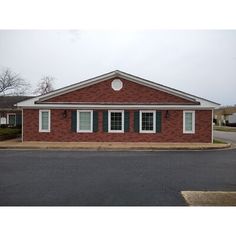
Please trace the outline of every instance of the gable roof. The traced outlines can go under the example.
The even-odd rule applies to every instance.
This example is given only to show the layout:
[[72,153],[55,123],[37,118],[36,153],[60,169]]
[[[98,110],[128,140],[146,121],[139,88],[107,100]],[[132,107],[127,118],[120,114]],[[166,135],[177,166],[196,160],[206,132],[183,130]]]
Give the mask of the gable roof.
[[18,108],[14,105],[17,103],[28,99],[34,98],[31,96],[0,96],[0,109],[3,110],[3,109],[6,110],[15,109]]
[[[33,107],[37,106],[38,107],[42,106],[40,107],[50,106],[45,104],[40,104],[40,102],[42,102],[51,98],[71,92],[76,90],[90,86],[103,81],[117,77],[125,79],[145,86],[155,89],[183,98],[187,100],[196,102],[197,103],[199,107],[208,107],[213,108],[220,105],[220,104],[201,98],[184,92],[179,90],[174,89],[148,80],[117,70],[116,70],[87,80],[67,86],[57,90],[55,90],[51,92],[44,95],[39,96],[22,102],[18,102],[16,106],[23,107]],[[59,107],[59,105],[54,104],[54,107]],[[66,107],[66,105],[63,106]]]

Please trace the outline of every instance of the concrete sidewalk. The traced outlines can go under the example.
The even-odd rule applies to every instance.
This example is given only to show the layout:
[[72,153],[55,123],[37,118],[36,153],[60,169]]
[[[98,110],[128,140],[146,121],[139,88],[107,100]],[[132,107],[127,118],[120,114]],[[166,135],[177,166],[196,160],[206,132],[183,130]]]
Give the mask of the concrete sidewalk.
[[236,192],[224,191],[182,191],[181,193],[188,205],[193,206],[236,206]]
[[232,144],[224,144],[218,143],[214,144],[204,143],[156,143],[134,142],[38,142],[34,141],[28,142],[22,142],[18,139],[19,140],[12,140],[4,141],[0,142],[0,149],[67,149],[72,150],[70,149],[101,150],[199,150],[216,149],[220,149],[229,148]]

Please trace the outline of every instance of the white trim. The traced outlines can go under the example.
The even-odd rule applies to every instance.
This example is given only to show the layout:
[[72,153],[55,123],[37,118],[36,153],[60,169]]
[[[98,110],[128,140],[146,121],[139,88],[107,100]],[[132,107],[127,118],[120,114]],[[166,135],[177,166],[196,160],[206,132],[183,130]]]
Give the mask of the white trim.
[[[183,111],[183,133],[186,134],[194,134],[195,132],[195,111],[191,111],[190,110],[186,111]],[[190,131],[186,131],[185,122],[185,114],[188,113],[192,113],[192,130]]]
[[70,109],[68,108],[75,109],[123,109],[148,109],[155,110],[153,109],[159,110],[159,109],[163,110],[168,109],[168,110],[172,109],[174,110],[178,109],[181,110],[188,109],[207,110],[211,110],[215,108],[213,107],[204,106],[194,105],[196,106],[190,105],[139,105],[141,104],[133,105],[111,105],[103,104],[105,105],[87,104],[67,104],[37,104],[37,106],[32,105],[26,106],[22,106],[22,108],[29,109]]
[[[93,131],[93,110],[77,110],[77,133],[92,133]],[[91,125],[90,130],[80,130],[79,127],[80,126],[79,123],[80,125],[79,121],[80,123],[79,114],[80,113],[82,112],[90,112],[91,116],[90,114],[90,123]]]
[[[124,133],[124,110],[108,110],[108,133]],[[111,112],[117,112],[122,113],[122,123],[121,130],[111,130]]]
[[51,98],[57,96],[77,90],[106,80],[117,77],[121,78],[155,89],[186,99],[192,101],[201,102],[199,103],[201,104],[197,106],[211,107],[213,108],[219,106],[219,104],[187,93],[178,90],[159,84],[137,77],[121,71],[116,70],[112,72],[84,81],[65,87],[51,92],[47,94],[43,95],[30,99],[17,103],[17,106],[22,107],[37,107],[41,104],[35,104],[35,102],[46,100]]
[[115,79],[111,82],[111,86],[114,91],[120,91],[123,87],[123,82],[119,79]]
[[8,126],[9,124],[9,117],[10,115],[14,115],[15,117],[15,121],[13,126],[16,126],[16,113],[7,113],[7,122],[6,120]]
[[213,127],[214,129],[213,122],[213,108],[212,111],[212,121],[211,119],[212,127],[212,134],[211,143],[215,142],[214,141],[213,134]]
[[21,127],[22,131],[22,138],[21,140],[23,143],[24,137],[23,138],[24,133],[24,128],[23,130],[24,124],[23,113],[23,109],[21,110],[22,118],[22,123]]
[[[156,133],[156,111],[154,110],[140,110],[139,113],[139,133]],[[153,113],[153,130],[143,130],[142,127],[142,113]]]
[[[50,132],[51,130],[51,111],[49,110],[39,110],[39,132]],[[47,130],[43,129],[42,128],[42,112],[48,112],[48,128]]]

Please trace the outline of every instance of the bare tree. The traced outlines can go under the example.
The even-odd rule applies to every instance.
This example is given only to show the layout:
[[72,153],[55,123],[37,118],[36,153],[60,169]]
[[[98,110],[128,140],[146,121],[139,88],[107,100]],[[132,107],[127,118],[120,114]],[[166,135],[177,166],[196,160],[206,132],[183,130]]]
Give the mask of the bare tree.
[[39,82],[36,89],[34,93],[38,95],[42,95],[54,90],[54,77],[48,76],[44,76]]
[[26,93],[30,86],[30,84],[26,82],[23,78],[21,78],[19,74],[13,72],[9,69],[8,68],[3,70],[2,71],[0,74],[0,95],[4,95],[2,96],[9,95],[22,95]]

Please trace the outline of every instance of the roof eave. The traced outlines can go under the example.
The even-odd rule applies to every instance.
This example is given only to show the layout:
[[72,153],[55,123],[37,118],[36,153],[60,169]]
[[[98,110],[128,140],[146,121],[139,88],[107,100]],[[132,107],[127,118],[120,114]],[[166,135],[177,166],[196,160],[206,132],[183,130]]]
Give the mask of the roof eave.
[[53,91],[47,94],[43,95],[21,102],[17,103],[17,106],[24,106],[30,103],[41,102],[51,98],[57,96],[85,87],[104,81],[114,77],[119,76],[137,83],[143,84],[145,86],[151,87],[168,93],[188,100],[194,102],[202,103],[203,102],[209,103],[210,108],[211,107],[216,107],[220,105],[220,104],[213,102],[203,98],[199,97],[183,92],[179,90],[173,89],[169,87],[147,80],[141,78],[118,70],[116,70],[87,80],[56,90]]

